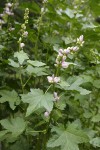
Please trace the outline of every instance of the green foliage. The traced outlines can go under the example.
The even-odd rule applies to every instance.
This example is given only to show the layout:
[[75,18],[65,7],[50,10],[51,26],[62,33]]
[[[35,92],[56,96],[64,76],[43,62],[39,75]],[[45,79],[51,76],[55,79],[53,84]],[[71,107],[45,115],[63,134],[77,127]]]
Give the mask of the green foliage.
[[36,1],[26,0],[5,0],[0,3],[0,148],[3,150],[99,150],[100,146],[100,71],[100,5],[100,1],[80,0],[40,0]]
[[23,94],[21,95],[23,103],[24,102],[25,103],[29,103],[29,105],[27,109],[26,116],[28,116],[35,111],[41,108],[45,108],[46,110],[50,112],[51,110],[52,112],[53,105],[53,101],[54,99],[52,94],[48,93],[44,94],[42,90],[38,89],[31,89],[31,92],[27,94]]
[[[1,124],[5,130],[0,132],[1,138],[3,135],[4,140],[6,137],[9,142],[14,142],[19,135],[22,134],[25,129],[26,125],[26,124],[23,118],[19,117],[15,117],[17,118],[11,118],[10,120],[8,119],[4,119],[0,121]],[[7,137],[6,135],[7,133]]]
[[48,147],[56,147],[61,146],[61,150],[66,150],[66,148],[69,150],[79,150],[78,145],[79,143],[88,142],[89,140],[88,136],[82,131],[80,130],[75,129],[75,128],[70,125],[66,128],[68,129],[66,129],[59,127],[53,127],[52,132],[56,132],[58,134],[56,135],[52,135],[54,136],[50,139],[52,140],[49,140],[48,145]]
[[8,102],[10,106],[10,108],[13,110],[17,107],[15,106],[20,104],[20,98],[19,98],[17,93],[15,92],[17,91],[12,90],[14,91],[10,91],[2,90],[1,89],[0,94],[2,97],[0,99],[0,103]]

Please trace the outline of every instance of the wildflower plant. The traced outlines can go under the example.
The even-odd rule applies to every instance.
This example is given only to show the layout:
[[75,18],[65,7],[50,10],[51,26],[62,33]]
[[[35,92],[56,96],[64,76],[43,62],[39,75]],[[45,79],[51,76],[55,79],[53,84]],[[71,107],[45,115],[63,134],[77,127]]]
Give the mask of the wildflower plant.
[[[22,2],[18,1],[9,2],[3,5],[5,6],[0,15],[0,38],[1,42],[0,49],[0,104],[0,114],[1,112],[0,121],[0,147],[4,150],[79,150],[98,150],[100,146],[100,134],[99,129],[100,115],[100,95],[99,91],[100,87],[100,58],[98,49],[99,45],[97,41],[92,41],[93,37],[87,28],[89,23],[88,16],[84,17],[84,14],[87,15],[85,7],[88,2],[92,6],[92,2],[78,1],[74,1],[71,3],[68,1],[64,2],[60,0],[57,1],[45,0],[37,2],[23,1]],[[99,30],[94,27],[93,33],[98,40],[99,35],[94,34]],[[92,17],[94,16],[90,16],[90,24]],[[85,25],[84,19],[87,23]],[[87,31],[89,35],[87,37]]]

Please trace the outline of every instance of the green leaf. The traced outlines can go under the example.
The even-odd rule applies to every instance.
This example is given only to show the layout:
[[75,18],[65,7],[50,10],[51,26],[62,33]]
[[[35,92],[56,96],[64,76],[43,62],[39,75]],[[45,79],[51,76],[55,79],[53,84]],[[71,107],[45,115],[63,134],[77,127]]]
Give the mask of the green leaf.
[[11,59],[7,59],[9,60],[9,65],[14,66],[12,67],[18,68],[19,66],[19,64],[15,62]]
[[4,49],[5,47],[2,45],[0,45],[0,50]]
[[41,108],[45,108],[46,110],[50,112],[51,111],[53,107],[53,103],[54,99],[52,94],[48,93],[44,94],[42,90],[38,89],[32,89],[30,90],[32,91],[27,94],[21,94],[22,100],[24,103],[29,103],[26,114],[26,116],[28,116],[34,112],[35,111]]
[[17,141],[10,145],[10,150],[30,150],[29,146],[30,148],[29,143],[28,141],[27,143],[27,139],[24,137],[21,138]]
[[56,132],[56,135],[53,135],[53,136],[49,141],[47,146],[50,147],[56,147],[60,146],[62,150],[79,150],[78,145],[80,143],[88,142],[89,140],[88,136],[82,131],[81,130],[77,130],[77,129],[70,125],[66,128],[68,129],[65,129],[61,127],[54,127],[52,130],[52,132]]
[[1,89],[0,94],[2,97],[0,99],[0,103],[8,102],[10,106],[10,107],[13,111],[16,107],[17,104],[18,106],[20,102],[20,98],[18,96],[17,92],[13,90],[14,91],[10,91],[2,90]]
[[0,131],[0,141],[8,131],[6,130],[2,130],[4,131]]
[[69,18],[73,18],[74,16],[74,11],[69,8],[67,8],[65,12],[68,16]]
[[67,90],[70,85],[65,81],[63,79],[57,84],[59,85],[61,89]]
[[44,67],[33,67],[30,65],[28,65],[28,68],[27,66],[26,71],[31,75],[32,74],[38,76],[40,76],[47,75],[46,70],[46,68]]
[[93,138],[90,142],[94,147],[100,147],[100,137],[95,137],[97,138]]
[[86,95],[91,93],[92,92],[88,90],[81,87],[80,86],[81,84],[86,82],[88,81],[86,81],[82,78],[81,77],[79,78],[73,83],[71,85],[69,88],[69,90],[74,90],[80,92],[81,95]]
[[36,67],[40,67],[46,65],[45,63],[39,61],[35,61],[29,60],[27,62],[32,65]]
[[98,114],[94,116],[93,115],[92,122],[100,122],[100,114]]
[[14,57],[17,57],[18,58],[18,62],[22,65],[22,64],[24,61],[25,60],[29,59],[28,54],[27,56],[27,52],[26,54],[22,49],[20,52],[16,52],[14,53]]
[[21,134],[23,134],[21,133],[25,130],[26,124],[23,118],[19,117],[15,117],[17,118],[6,119],[0,120],[0,122],[4,129],[7,129],[3,131],[7,132],[6,131],[8,132],[6,133],[10,133],[9,139],[10,138],[11,139],[16,138]]
[[94,87],[99,88],[100,88],[100,79],[98,80],[94,80],[93,85]]

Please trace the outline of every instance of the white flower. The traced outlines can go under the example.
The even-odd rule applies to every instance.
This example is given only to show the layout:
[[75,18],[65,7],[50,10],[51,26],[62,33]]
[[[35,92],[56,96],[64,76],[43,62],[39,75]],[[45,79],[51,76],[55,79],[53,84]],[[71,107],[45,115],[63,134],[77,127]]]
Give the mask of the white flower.
[[82,34],[78,39],[77,37],[77,44],[80,44],[78,45],[83,46],[84,42],[83,38],[84,38]]
[[70,52],[70,47],[66,48],[68,49],[64,49],[64,54],[69,54]]
[[12,3],[7,3],[6,6],[8,7],[12,7]]
[[60,82],[60,77],[54,77],[54,83],[56,83]]
[[59,100],[59,98],[57,92],[54,92],[54,95],[53,93],[55,101]]
[[47,76],[48,82],[50,83],[54,83],[53,77],[51,76]]
[[58,54],[58,57],[62,57],[63,55],[60,51]]
[[51,83],[56,83],[60,82],[60,77],[54,77],[54,75],[50,76],[47,76],[48,82]]
[[73,51],[77,51],[79,48],[80,47],[76,46],[72,48]]
[[80,42],[84,41],[83,40],[83,36],[82,34],[79,38]]
[[49,0],[43,0],[43,3],[45,3]]
[[68,62],[63,61],[62,64],[61,64],[63,68],[68,68],[69,64]]
[[16,29],[11,27],[10,26],[9,31],[14,31]]
[[23,36],[26,37],[28,36],[28,32],[26,31],[24,31]]
[[44,8],[42,6],[41,11],[42,14],[44,12]]
[[50,114],[47,110],[44,114],[45,117],[49,117],[49,113]]
[[20,43],[20,48],[22,48],[26,45],[24,43]]
[[0,20],[0,24],[4,24],[5,23],[1,18]]

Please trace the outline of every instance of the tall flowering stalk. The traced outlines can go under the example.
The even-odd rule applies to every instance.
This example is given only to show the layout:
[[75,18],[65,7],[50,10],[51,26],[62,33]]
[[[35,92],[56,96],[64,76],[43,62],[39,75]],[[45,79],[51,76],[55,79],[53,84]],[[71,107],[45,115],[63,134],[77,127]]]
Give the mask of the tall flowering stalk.
[[[81,45],[82,47],[84,43],[84,38],[82,34],[78,39],[77,37],[77,41],[76,46],[69,47],[65,49],[59,49],[57,57],[55,62],[56,70],[56,75],[53,74],[52,76],[47,76],[47,79],[50,84],[53,84],[54,88],[56,83],[57,84],[59,81],[60,83],[60,77],[56,76],[58,75],[58,69],[64,68],[62,69],[64,69],[68,68],[70,64],[74,64],[70,62],[67,62],[67,60],[68,54],[72,54],[78,51]],[[56,92],[55,91],[55,87],[53,92],[53,94],[55,101],[58,101],[59,99],[58,93]],[[50,114],[51,113],[46,111],[44,115],[44,116],[48,117]],[[47,114],[49,115],[46,115]]]
[[[19,47],[19,53],[22,49],[22,52],[25,45],[23,42],[23,38],[26,38],[28,35],[28,31],[26,29],[27,23],[28,25],[29,14],[29,10],[27,7],[25,10],[24,18],[24,22],[21,26],[21,28],[20,33],[21,33],[18,41]],[[21,66],[20,62],[19,64],[20,76],[20,80],[22,88],[23,94],[24,92],[24,88],[26,84],[27,83],[24,84],[23,82],[22,75],[21,71],[22,73],[23,66]]]

